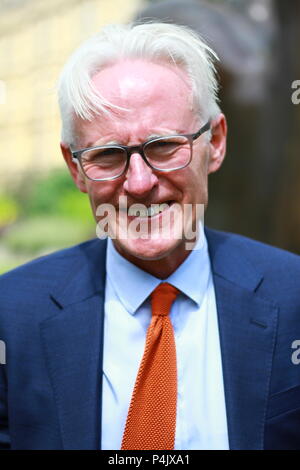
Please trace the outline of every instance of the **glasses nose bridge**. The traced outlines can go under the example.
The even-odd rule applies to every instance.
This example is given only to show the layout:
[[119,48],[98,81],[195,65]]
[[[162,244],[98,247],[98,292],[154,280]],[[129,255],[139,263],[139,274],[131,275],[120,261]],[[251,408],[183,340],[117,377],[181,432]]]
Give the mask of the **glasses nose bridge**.
[[126,147],[128,162],[128,167],[130,163],[130,158],[133,153],[138,153],[142,158],[147,165],[148,166],[151,168],[151,166],[147,160],[147,159],[144,153],[144,144],[140,144],[142,145],[138,145],[130,146]]

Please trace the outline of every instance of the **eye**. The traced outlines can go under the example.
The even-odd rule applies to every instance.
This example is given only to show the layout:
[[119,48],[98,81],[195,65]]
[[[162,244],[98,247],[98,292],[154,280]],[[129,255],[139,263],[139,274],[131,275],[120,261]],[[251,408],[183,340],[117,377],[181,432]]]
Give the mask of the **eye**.
[[102,165],[107,164],[114,164],[127,157],[125,151],[119,148],[109,147],[105,148],[93,149],[87,151],[82,154],[82,161],[86,163],[93,164],[98,164]]
[[166,150],[170,150],[177,147],[177,146],[181,144],[176,143],[178,142],[170,141],[159,141],[155,143],[151,146],[151,149],[155,149],[160,150],[158,149]]
[[159,155],[168,156],[179,150],[180,148],[188,143],[187,139],[185,137],[177,136],[169,139],[165,139],[157,140],[148,144],[145,149],[148,154],[159,156]]

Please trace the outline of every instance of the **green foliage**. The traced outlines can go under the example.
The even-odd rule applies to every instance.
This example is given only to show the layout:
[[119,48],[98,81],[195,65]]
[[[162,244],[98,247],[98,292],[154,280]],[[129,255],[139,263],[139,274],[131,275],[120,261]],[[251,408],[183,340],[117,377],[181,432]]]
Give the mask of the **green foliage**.
[[5,234],[2,240],[4,247],[16,253],[26,253],[34,255],[45,252],[49,252],[75,244],[95,236],[95,229],[89,224],[85,224],[78,220],[65,219],[61,217],[53,216],[37,216],[26,220],[20,221],[15,225],[14,229]]
[[0,229],[4,228],[0,240],[0,273],[13,268],[35,257],[76,244],[96,236],[95,229],[96,225],[89,202],[88,196],[80,192],[75,185],[69,173],[65,170],[56,170],[45,176],[41,177],[36,174],[27,174],[19,186],[4,196],[0,196]]
[[71,218],[80,219],[84,221],[92,221],[91,210],[87,196],[78,190],[69,174],[66,170],[55,170],[45,177],[34,183],[24,204],[24,215],[29,216],[44,215],[60,215],[64,217]]
[[57,208],[57,213],[67,218],[76,220],[80,220],[84,223],[90,223],[94,220],[92,214],[92,209],[91,209],[88,197],[77,190],[76,192],[72,191],[67,191],[62,197],[58,203]]
[[8,196],[0,195],[0,228],[5,226],[13,222],[17,219],[19,212],[19,207],[18,205],[14,199]]

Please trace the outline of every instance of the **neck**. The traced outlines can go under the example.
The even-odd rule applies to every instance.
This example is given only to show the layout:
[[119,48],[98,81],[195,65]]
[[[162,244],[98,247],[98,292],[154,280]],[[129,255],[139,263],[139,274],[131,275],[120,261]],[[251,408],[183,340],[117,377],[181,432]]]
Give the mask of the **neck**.
[[[114,245],[118,253],[130,262],[138,267],[143,270],[156,277],[163,280],[169,277],[185,260],[189,255],[193,249],[188,250],[179,246],[175,248],[172,252],[163,257],[159,259],[144,259],[137,257],[130,253],[124,250],[120,247],[115,244]],[[192,242],[194,246],[196,241]]]

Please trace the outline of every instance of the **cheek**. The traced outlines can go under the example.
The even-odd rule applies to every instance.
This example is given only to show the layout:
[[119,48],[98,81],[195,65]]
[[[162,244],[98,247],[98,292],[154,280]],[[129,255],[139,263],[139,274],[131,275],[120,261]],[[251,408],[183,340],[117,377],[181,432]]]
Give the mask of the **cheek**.
[[199,186],[200,185],[207,184],[208,170],[208,158],[209,156],[208,151],[204,151],[206,152],[202,152],[198,155],[196,155],[192,163],[191,169],[193,173],[193,180],[195,184]]
[[94,213],[97,208],[100,204],[109,203],[115,205],[117,192],[118,184],[112,181],[113,182],[90,182],[87,185],[87,189],[89,197]]
[[206,201],[207,197],[208,180],[207,175],[207,169],[203,161],[201,162],[197,161],[187,168],[183,176],[181,185],[183,189],[185,201],[203,203]]
[[207,174],[202,166],[198,165],[194,165],[187,168],[185,174],[183,175],[182,184],[183,187],[185,192],[191,191],[192,190],[198,192],[207,179]]

